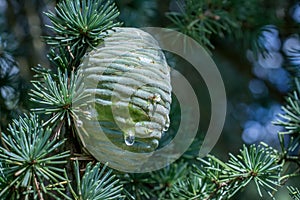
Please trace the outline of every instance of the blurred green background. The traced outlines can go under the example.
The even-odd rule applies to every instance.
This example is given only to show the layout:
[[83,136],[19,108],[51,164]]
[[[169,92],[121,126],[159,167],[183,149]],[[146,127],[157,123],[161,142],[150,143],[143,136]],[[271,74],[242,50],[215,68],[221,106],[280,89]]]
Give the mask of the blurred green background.
[[[229,152],[236,154],[243,143],[251,144],[263,141],[275,147],[278,145],[276,133],[280,128],[275,126],[271,123],[279,112],[285,96],[289,90],[290,80],[290,73],[286,70],[284,62],[276,61],[279,67],[264,68],[261,63],[254,61],[255,54],[249,51],[247,45],[242,48],[240,42],[231,38],[230,34],[223,37],[212,36],[210,39],[215,48],[208,48],[223,78],[227,93],[228,107],[226,121],[222,134],[212,153],[226,160]],[[28,100],[27,92],[31,87],[29,82],[34,74],[30,68],[39,65],[46,67],[50,66],[46,57],[48,50],[43,41],[42,36],[53,34],[46,27],[50,22],[42,12],[54,9],[54,5],[59,1],[43,0],[0,0],[0,34],[2,41],[6,41],[5,49],[13,55],[19,64],[21,81],[20,88],[20,97],[18,109],[13,110],[0,107],[1,124],[5,126],[9,119],[26,110],[31,106]],[[171,27],[175,25],[166,17],[166,12],[184,12],[184,2],[177,0],[115,0],[120,12],[119,20],[123,22],[124,26],[137,27],[155,26],[160,27]],[[266,1],[265,7],[256,8],[266,15],[266,21],[260,21],[262,16],[252,16],[251,20],[260,20],[259,24],[266,25],[270,23],[267,15],[273,13],[280,28],[279,40],[282,44],[286,37],[300,30],[297,23],[293,22],[293,16],[289,16],[291,7],[297,1]],[[206,86],[203,80],[197,80],[199,84],[197,90],[201,112],[201,118],[199,134],[205,132],[208,126],[210,117],[210,101]],[[189,64],[171,55],[168,56],[170,66],[184,70]],[[251,199],[251,189],[240,195],[237,199]],[[278,194],[282,200],[289,199],[286,190]],[[244,12],[252,12],[245,2],[245,7],[239,7]],[[187,72],[187,77],[192,81],[194,77]]]

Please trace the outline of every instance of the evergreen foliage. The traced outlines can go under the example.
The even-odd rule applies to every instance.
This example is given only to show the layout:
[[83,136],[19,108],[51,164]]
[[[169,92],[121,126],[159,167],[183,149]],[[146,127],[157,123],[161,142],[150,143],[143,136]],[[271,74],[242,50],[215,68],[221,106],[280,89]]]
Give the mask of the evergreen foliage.
[[51,21],[52,25],[47,26],[54,31],[55,35],[51,36],[45,37],[47,44],[52,45],[54,49],[52,50],[51,55],[53,55],[53,51],[57,51],[65,56],[69,53],[67,65],[71,67],[74,67],[79,64],[81,58],[89,47],[93,48],[98,45],[107,34],[107,30],[122,25],[118,22],[114,22],[114,20],[119,14],[115,5],[111,1],[85,0],[84,1],[78,0],[73,1],[62,1],[58,3],[55,9],[55,13],[51,12],[45,13]]
[[69,46],[71,52],[79,48],[86,44],[92,47],[97,46],[102,39],[106,35],[106,31],[111,28],[120,25],[120,23],[114,23],[113,21],[119,14],[115,6],[109,1],[105,2],[103,1],[91,0],[85,1],[76,0],[74,1],[63,1],[58,4],[55,10],[55,13],[49,12],[45,14],[50,18],[52,25],[48,27],[55,31],[55,36],[47,38],[47,43],[51,45],[60,46]]
[[[72,104],[85,98],[83,85],[77,85],[81,78],[76,71],[84,55],[101,43],[104,37],[108,37],[114,27],[118,27],[122,24],[115,21],[119,14],[116,5],[110,1],[98,0],[62,0],[55,6],[55,12],[45,12],[52,24],[47,27],[53,31],[53,35],[45,37],[45,41],[50,47],[48,58],[54,70],[45,69],[41,67],[34,68],[36,75],[30,95],[30,100],[35,104],[31,112],[12,121],[6,130],[1,130],[0,161],[0,199],[76,199],[80,200],[95,199],[150,199],[230,199],[246,188],[250,183],[254,183],[259,197],[265,198],[270,197],[274,198],[279,187],[284,187],[287,181],[300,175],[299,145],[300,141],[300,109],[299,100],[300,86],[297,73],[295,77],[295,84],[294,91],[287,95],[285,104],[282,108],[283,113],[278,115],[278,119],[273,123],[284,128],[278,134],[281,150],[262,144],[244,145],[236,156],[230,152],[228,161],[223,161],[215,156],[210,155],[202,159],[186,154],[183,158],[161,170],[145,174],[124,174],[114,171],[94,160],[77,144],[81,141],[75,135],[74,125],[78,125],[78,118]],[[180,9],[166,14],[171,23],[172,27],[190,36],[208,49],[213,49],[215,36],[239,41],[243,40],[246,46],[259,53],[268,51],[267,46],[261,44],[262,31],[266,31],[265,24],[261,24],[259,19],[266,15],[269,23],[281,25],[273,15],[269,15],[260,9],[265,3],[272,11],[275,7],[266,1],[252,0],[239,2],[218,0],[186,0]],[[5,49],[1,49],[0,56],[0,110],[11,110],[18,101],[19,93],[17,92],[19,71],[13,58]],[[293,199],[300,199],[300,193],[298,187],[288,186],[288,191]],[[11,104],[3,97],[11,91]],[[188,151],[197,152],[197,145]],[[152,9],[154,5],[148,5]]]
[[279,118],[278,119],[274,124],[279,125],[284,127],[283,131],[279,132],[281,139],[283,136],[281,135],[287,135],[285,134],[291,135],[294,139],[294,147],[295,149],[295,145],[299,147],[300,137],[299,133],[300,129],[299,124],[300,120],[299,115],[300,111],[299,108],[299,100],[300,88],[299,81],[296,77],[295,82],[295,90],[289,94],[286,98],[286,105],[283,106],[282,109],[284,112],[283,114],[279,114]]
[[76,189],[73,189],[72,185],[68,184],[71,190],[73,198],[71,198],[65,195],[65,198],[70,200],[75,199],[85,199],[102,200],[106,200],[119,199],[123,196],[121,194],[122,186],[118,184],[119,180],[114,180],[115,175],[111,175],[113,170],[107,170],[105,165],[101,170],[101,165],[99,162],[93,166],[91,162],[87,164],[85,171],[83,176],[81,178],[79,165],[78,161],[74,162],[76,182]]
[[38,117],[34,115],[25,116],[13,121],[13,122],[9,127],[7,134],[2,134],[3,144],[0,148],[0,161],[2,165],[1,172],[2,176],[1,191],[0,196],[3,197],[13,199],[43,199],[45,195],[56,196],[51,192],[64,189],[63,184],[66,184],[66,180],[63,175],[64,169],[60,167],[66,163],[65,158],[69,156],[69,151],[59,152],[56,149],[63,144],[65,140],[58,140],[54,139],[50,140],[52,130],[48,127],[44,129],[40,124]]
[[46,114],[51,116],[43,125],[49,124],[49,123],[53,124],[62,121],[67,120],[69,126],[71,126],[71,122],[76,122],[77,118],[76,112],[75,108],[71,106],[72,104],[83,99],[87,95],[83,93],[84,89],[83,85],[79,85],[79,76],[73,71],[71,71],[69,76],[67,69],[65,72],[61,72],[60,68],[58,68],[58,73],[54,74],[50,72],[41,72],[41,69],[38,69],[38,73],[36,76],[40,78],[32,82],[34,89],[32,89],[30,94],[31,98],[30,100],[37,103],[40,107],[32,109],[33,112]]
[[299,200],[300,198],[300,192],[298,188],[292,187],[288,187],[288,189],[290,192],[290,194],[294,200]]
[[207,1],[187,0],[185,5],[180,8],[179,12],[173,12],[167,13],[167,17],[174,23],[176,29],[181,32],[193,38],[205,47],[213,48],[210,38],[212,34],[222,36],[226,33],[230,33],[239,25],[232,18],[229,12],[225,10],[230,7],[229,1]]

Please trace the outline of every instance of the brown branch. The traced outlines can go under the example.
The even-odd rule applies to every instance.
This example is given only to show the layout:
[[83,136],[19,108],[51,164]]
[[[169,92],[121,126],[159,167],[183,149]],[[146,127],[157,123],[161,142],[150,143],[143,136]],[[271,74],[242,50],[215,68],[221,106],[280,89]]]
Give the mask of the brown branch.
[[55,130],[54,138],[57,139],[59,138],[61,131],[63,125],[65,121],[63,120],[62,120]]
[[35,173],[34,176],[34,183],[37,189],[38,195],[40,199],[40,200],[44,200],[43,196],[42,195],[39,187],[39,183],[36,178]]
[[10,150],[4,141],[2,135],[1,124],[0,127],[0,139],[3,146],[3,147],[9,151]]

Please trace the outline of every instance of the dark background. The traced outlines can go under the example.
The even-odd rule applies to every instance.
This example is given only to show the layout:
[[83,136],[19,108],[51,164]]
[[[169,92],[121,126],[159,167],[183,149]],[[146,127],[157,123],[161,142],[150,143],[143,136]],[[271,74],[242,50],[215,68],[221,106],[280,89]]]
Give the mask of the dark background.
[[[280,111],[280,107],[284,100],[284,96],[289,90],[290,77],[288,72],[284,67],[274,70],[265,69],[265,71],[258,70],[247,58],[247,47],[243,49],[234,41],[228,37],[212,37],[211,40],[216,49],[210,49],[212,57],[220,70],[226,89],[228,101],[228,107],[226,121],[223,132],[219,140],[212,153],[224,159],[228,159],[228,152],[236,154],[241,147],[243,143],[251,144],[263,141],[275,147],[278,145],[276,134],[280,128],[272,125],[272,122]],[[50,22],[42,12],[53,10],[56,1],[46,0],[0,0],[0,32],[2,39],[7,41],[6,50],[12,53],[20,66],[22,83],[20,89],[21,93],[18,108],[21,110],[26,110],[32,106],[28,100],[27,92],[30,88],[30,82],[34,73],[30,68],[39,65],[48,68],[49,64],[46,56],[48,49],[41,36],[52,35],[46,27]],[[164,27],[169,27],[173,24],[166,18],[165,13],[179,8],[175,1],[165,0],[116,0],[116,3],[121,13],[119,19],[124,22],[124,26],[139,27],[151,26]],[[198,96],[201,105],[201,118],[199,135],[205,131],[209,123],[210,113],[210,102],[206,86],[202,80],[197,90]],[[174,57],[170,56],[169,62],[171,66],[182,70],[189,69],[188,64],[182,60],[177,60],[173,62]],[[280,37],[282,42],[291,31],[289,26],[291,19],[284,17],[285,24],[281,24],[283,28]],[[194,77],[192,73],[187,70],[186,75],[191,82],[195,79],[202,79],[198,76]],[[286,190],[278,195],[282,195],[279,199],[288,199]],[[2,116],[11,111],[2,109]],[[241,196],[247,195],[251,197],[250,189]],[[279,3],[277,12],[281,12],[281,6]],[[1,123],[7,123],[3,119]],[[269,9],[267,7],[259,9]],[[277,1],[283,3],[286,1]]]

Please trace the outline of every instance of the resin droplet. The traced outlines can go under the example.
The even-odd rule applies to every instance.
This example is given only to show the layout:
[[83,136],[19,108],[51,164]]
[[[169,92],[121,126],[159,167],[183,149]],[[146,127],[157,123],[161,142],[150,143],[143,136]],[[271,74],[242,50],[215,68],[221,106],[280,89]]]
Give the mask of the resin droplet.
[[76,123],[77,127],[82,127],[83,123],[81,120],[76,120]]
[[161,97],[160,94],[156,93],[155,93],[152,98],[154,104],[155,102],[155,104],[161,101]]
[[167,114],[165,125],[162,131],[164,132],[168,131],[168,130],[170,126],[170,119],[168,115]]
[[129,135],[125,135],[124,140],[126,145],[128,146],[132,146],[134,144],[135,140],[135,136],[132,134],[127,134]]
[[154,116],[154,114],[157,108],[157,103],[161,101],[161,97],[160,94],[156,93],[150,98],[151,100],[151,101],[153,108],[151,115]]

